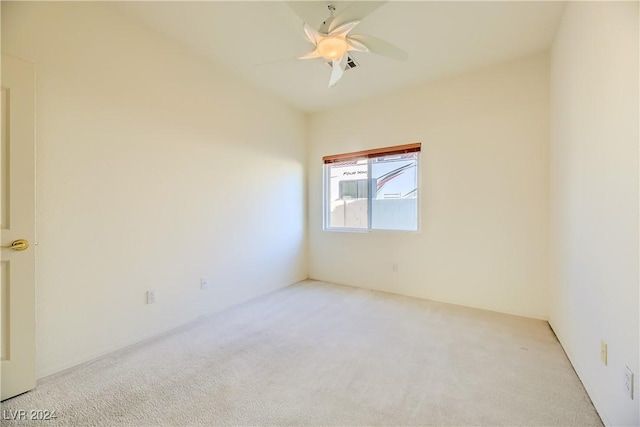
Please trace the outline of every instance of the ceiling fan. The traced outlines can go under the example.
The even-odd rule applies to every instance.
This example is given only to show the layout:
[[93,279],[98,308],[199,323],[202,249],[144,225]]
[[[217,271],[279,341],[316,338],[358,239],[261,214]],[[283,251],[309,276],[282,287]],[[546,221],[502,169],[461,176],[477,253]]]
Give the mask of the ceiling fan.
[[369,14],[386,2],[375,2],[357,1],[352,3],[334,17],[335,7],[333,3],[327,5],[330,16],[322,22],[318,30],[316,30],[308,24],[304,16],[308,11],[303,4],[310,2],[288,2],[288,4],[303,21],[303,27],[305,38],[315,47],[312,51],[297,58],[307,60],[319,59],[330,64],[332,69],[329,86],[333,86],[341,79],[348,64],[352,63],[352,52],[372,53],[400,60],[405,60],[409,57],[405,51],[390,43],[378,38],[367,35],[352,34],[352,30]]

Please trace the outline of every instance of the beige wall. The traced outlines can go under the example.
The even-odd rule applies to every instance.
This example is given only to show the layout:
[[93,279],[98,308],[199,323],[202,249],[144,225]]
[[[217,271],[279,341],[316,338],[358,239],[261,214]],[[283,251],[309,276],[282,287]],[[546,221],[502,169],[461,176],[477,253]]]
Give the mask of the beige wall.
[[[638,425],[640,396],[638,387],[639,363],[639,266],[638,237],[639,177],[638,158],[639,130],[638,3],[593,2],[569,4],[553,45],[551,67],[551,148],[552,290],[550,322],[605,422],[609,425]],[[635,401],[626,397],[623,391],[623,368],[628,365],[635,373]],[[600,340],[608,343],[608,367],[600,361]]]
[[[308,151],[309,197],[310,277],[339,283],[545,319],[548,314],[548,215],[549,62],[547,53],[477,70],[315,115],[311,117]],[[422,141],[420,233],[387,232],[355,233],[322,231],[322,156]],[[398,263],[398,272],[391,271],[394,263]]]
[[[305,116],[222,72],[173,43],[95,3],[45,4],[2,2],[2,53],[36,63],[37,77],[37,370],[40,377],[185,323],[202,314],[218,310],[306,278],[304,157]],[[145,306],[145,291],[156,288],[159,302]],[[200,291],[201,276],[210,277],[210,290]]]

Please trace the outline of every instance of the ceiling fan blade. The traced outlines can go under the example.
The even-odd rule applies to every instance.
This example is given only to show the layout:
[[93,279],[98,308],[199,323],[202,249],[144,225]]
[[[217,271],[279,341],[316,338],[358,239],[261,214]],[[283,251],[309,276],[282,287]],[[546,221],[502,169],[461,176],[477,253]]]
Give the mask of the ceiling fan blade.
[[329,86],[330,87],[334,86],[342,77],[348,61],[348,56],[343,54],[343,57],[338,60],[338,59],[332,61],[332,71],[330,79]]
[[316,50],[314,50],[304,55],[297,57],[299,59],[312,59],[321,58],[321,57],[320,53]]
[[285,3],[298,15],[298,16],[304,23],[317,28],[326,15],[327,7],[325,3],[313,1],[289,1]]
[[360,21],[377,9],[386,3],[386,1],[354,1],[349,5],[346,8],[338,13],[328,29],[331,31],[343,23],[356,20]]
[[348,51],[350,51],[369,52],[369,50],[367,46],[356,40],[355,40],[348,36],[347,41],[349,45]]
[[283,58],[271,60],[263,62],[259,62],[254,64],[256,66],[261,66],[273,64],[281,62],[297,60],[299,58],[294,56],[293,56],[291,57]]
[[[295,35],[306,42],[310,42],[309,41],[304,31],[300,31],[305,23],[295,11],[289,6],[287,2],[273,1],[262,2],[265,8],[271,12],[278,26],[289,29]],[[301,45],[297,37],[295,41],[297,45]]]
[[356,20],[357,21],[350,21],[340,25],[333,29],[330,33],[331,36],[341,36],[346,35],[358,25],[360,21]]
[[284,58],[277,59],[260,62],[255,63],[254,66],[262,66],[274,64],[284,62],[292,62],[297,61],[302,59],[305,60],[316,60],[327,61],[314,51],[313,51],[301,56],[292,56]]
[[320,38],[320,34],[314,29],[307,24],[305,23],[303,26],[304,31],[308,41],[314,45],[315,46]]
[[390,43],[378,38],[366,35],[350,35],[348,39],[352,42],[359,42],[367,48],[369,52],[388,57],[405,62],[408,58],[408,53],[400,48]]

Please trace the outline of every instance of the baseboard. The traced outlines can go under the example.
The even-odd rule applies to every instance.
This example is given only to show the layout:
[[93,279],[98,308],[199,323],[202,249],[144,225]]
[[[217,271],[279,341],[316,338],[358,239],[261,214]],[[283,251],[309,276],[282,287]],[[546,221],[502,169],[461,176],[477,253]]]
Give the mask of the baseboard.
[[522,312],[510,310],[501,309],[489,306],[464,304],[459,302],[449,300],[428,298],[423,296],[406,293],[395,292],[391,290],[382,290],[377,288],[373,288],[328,280],[310,278],[307,280],[312,280],[327,283],[367,290],[408,297],[424,300],[460,306],[463,307],[476,309],[498,313],[533,319],[537,320],[548,321],[549,316],[537,313]]
[[204,314],[180,323],[175,326],[138,337],[124,342],[115,346],[110,347],[104,350],[89,356],[77,358],[70,362],[59,366],[36,373],[36,377],[38,381],[53,375],[59,374],[69,370],[93,363],[115,352],[126,349],[135,347],[171,334],[185,328],[198,323],[205,317],[217,313],[217,311],[210,313]]
[[613,426],[606,415],[594,392],[594,389],[586,378],[580,373],[582,372],[579,366],[575,363],[575,359],[567,349],[563,343],[563,337],[557,333],[559,332],[554,328],[552,319],[549,319],[548,322],[551,329],[555,335],[569,361],[582,384],[604,425],[608,427]]
[[165,329],[159,331],[155,331],[107,348],[102,351],[86,356],[80,357],[68,363],[35,373],[37,381],[76,368],[93,363],[115,352],[135,347],[164,337],[177,332],[183,329],[191,327],[203,321],[207,318],[229,309],[278,291],[294,284],[309,279],[303,279],[254,296],[243,301],[207,312],[199,314],[187,320]]

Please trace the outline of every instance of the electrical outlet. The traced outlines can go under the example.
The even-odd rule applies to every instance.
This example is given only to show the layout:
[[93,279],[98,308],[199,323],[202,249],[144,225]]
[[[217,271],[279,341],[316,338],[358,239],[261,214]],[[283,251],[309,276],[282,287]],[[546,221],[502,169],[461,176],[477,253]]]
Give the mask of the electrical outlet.
[[156,302],[157,298],[157,294],[155,290],[151,290],[147,291],[147,304],[152,304]]
[[204,278],[201,278],[201,282],[200,283],[201,289],[208,289],[209,285],[209,280],[210,279],[202,277]]
[[623,385],[625,393],[629,398],[633,400],[634,396],[633,395],[633,385],[634,375],[630,368],[629,367],[625,367],[624,374],[624,380]]
[[607,343],[603,341],[601,341],[600,358],[604,365],[607,366]]
[[398,272],[398,265],[397,263],[393,263],[392,267],[392,271],[394,272]]

